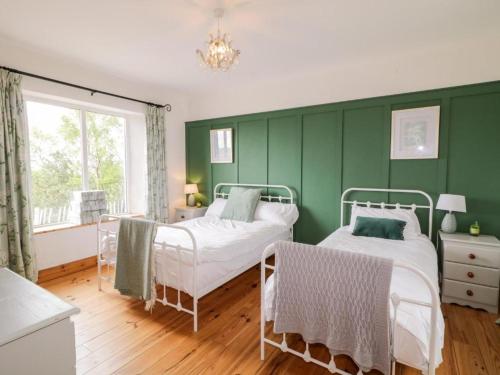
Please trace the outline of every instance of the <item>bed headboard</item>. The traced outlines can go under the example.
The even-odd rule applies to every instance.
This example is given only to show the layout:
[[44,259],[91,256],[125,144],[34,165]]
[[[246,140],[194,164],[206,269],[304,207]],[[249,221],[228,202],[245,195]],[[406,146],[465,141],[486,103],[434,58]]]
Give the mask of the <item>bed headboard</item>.
[[[368,207],[373,206],[382,208],[386,207],[401,208],[410,208],[414,210],[418,209],[428,209],[428,235],[429,239],[432,239],[432,231],[433,209],[434,205],[431,196],[425,192],[418,190],[387,189],[371,188],[349,188],[344,191],[341,197],[341,215],[340,220],[341,226],[344,226],[344,209],[345,205],[359,205]],[[423,196],[427,200],[428,204],[414,204],[416,203],[409,204],[378,202],[351,200],[346,200],[351,192],[370,192],[411,194]]]
[[[215,186],[214,191],[214,198],[227,198],[230,193],[221,191],[222,188],[227,187],[231,187],[236,186],[243,187],[258,188],[267,189],[261,193],[260,200],[266,200],[269,202],[276,202],[294,204],[294,196],[292,191],[289,187],[282,185],[251,184],[229,183],[220,183]],[[270,189],[279,191],[284,193],[284,195],[278,194],[271,194]],[[267,195],[265,194],[267,191]]]

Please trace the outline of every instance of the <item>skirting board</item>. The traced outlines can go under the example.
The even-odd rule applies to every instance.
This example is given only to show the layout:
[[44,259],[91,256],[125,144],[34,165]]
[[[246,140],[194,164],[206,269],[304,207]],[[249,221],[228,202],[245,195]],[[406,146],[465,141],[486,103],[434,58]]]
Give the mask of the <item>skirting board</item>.
[[96,267],[97,263],[97,258],[95,255],[90,257],[86,258],[42,270],[39,271],[38,276],[38,284],[45,282],[64,276],[78,272],[84,270],[91,268]]

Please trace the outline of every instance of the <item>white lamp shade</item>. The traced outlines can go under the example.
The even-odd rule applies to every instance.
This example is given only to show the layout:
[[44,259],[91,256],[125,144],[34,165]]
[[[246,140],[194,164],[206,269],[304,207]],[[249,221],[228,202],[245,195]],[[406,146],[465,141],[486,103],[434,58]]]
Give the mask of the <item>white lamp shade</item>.
[[440,194],[437,204],[436,209],[448,211],[459,212],[466,212],[466,207],[465,196],[461,195],[445,194]]
[[184,193],[187,194],[194,194],[198,193],[198,188],[197,184],[186,184],[184,188]]

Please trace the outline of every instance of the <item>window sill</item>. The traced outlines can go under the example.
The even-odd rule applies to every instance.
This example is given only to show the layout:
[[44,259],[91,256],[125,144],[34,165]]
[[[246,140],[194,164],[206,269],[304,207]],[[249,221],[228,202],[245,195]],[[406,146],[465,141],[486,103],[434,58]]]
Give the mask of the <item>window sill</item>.
[[[33,233],[35,235],[43,234],[48,233],[65,230],[78,228],[97,225],[97,223],[85,224],[62,223],[64,224],[57,224],[38,227],[34,228]],[[133,213],[131,214],[124,214],[121,216],[130,217],[143,217],[145,214],[137,213]],[[116,221],[115,219],[111,219],[106,222]]]

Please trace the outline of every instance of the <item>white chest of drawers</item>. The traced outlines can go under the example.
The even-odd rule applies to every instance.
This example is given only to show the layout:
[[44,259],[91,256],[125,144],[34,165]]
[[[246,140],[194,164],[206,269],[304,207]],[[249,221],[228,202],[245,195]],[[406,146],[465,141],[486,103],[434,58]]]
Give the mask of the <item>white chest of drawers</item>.
[[492,313],[498,313],[500,269],[500,242],[496,237],[484,235],[475,237],[462,233],[456,233],[450,234],[439,232],[443,251],[443,279],[442,302],[455,303],[484,309]]
[[70,375],[76,373],[75,331],[71,316],[78,313],[79,309],[63,301],[40,287],[4,268],[0,268],[0,374],[33,375]]

